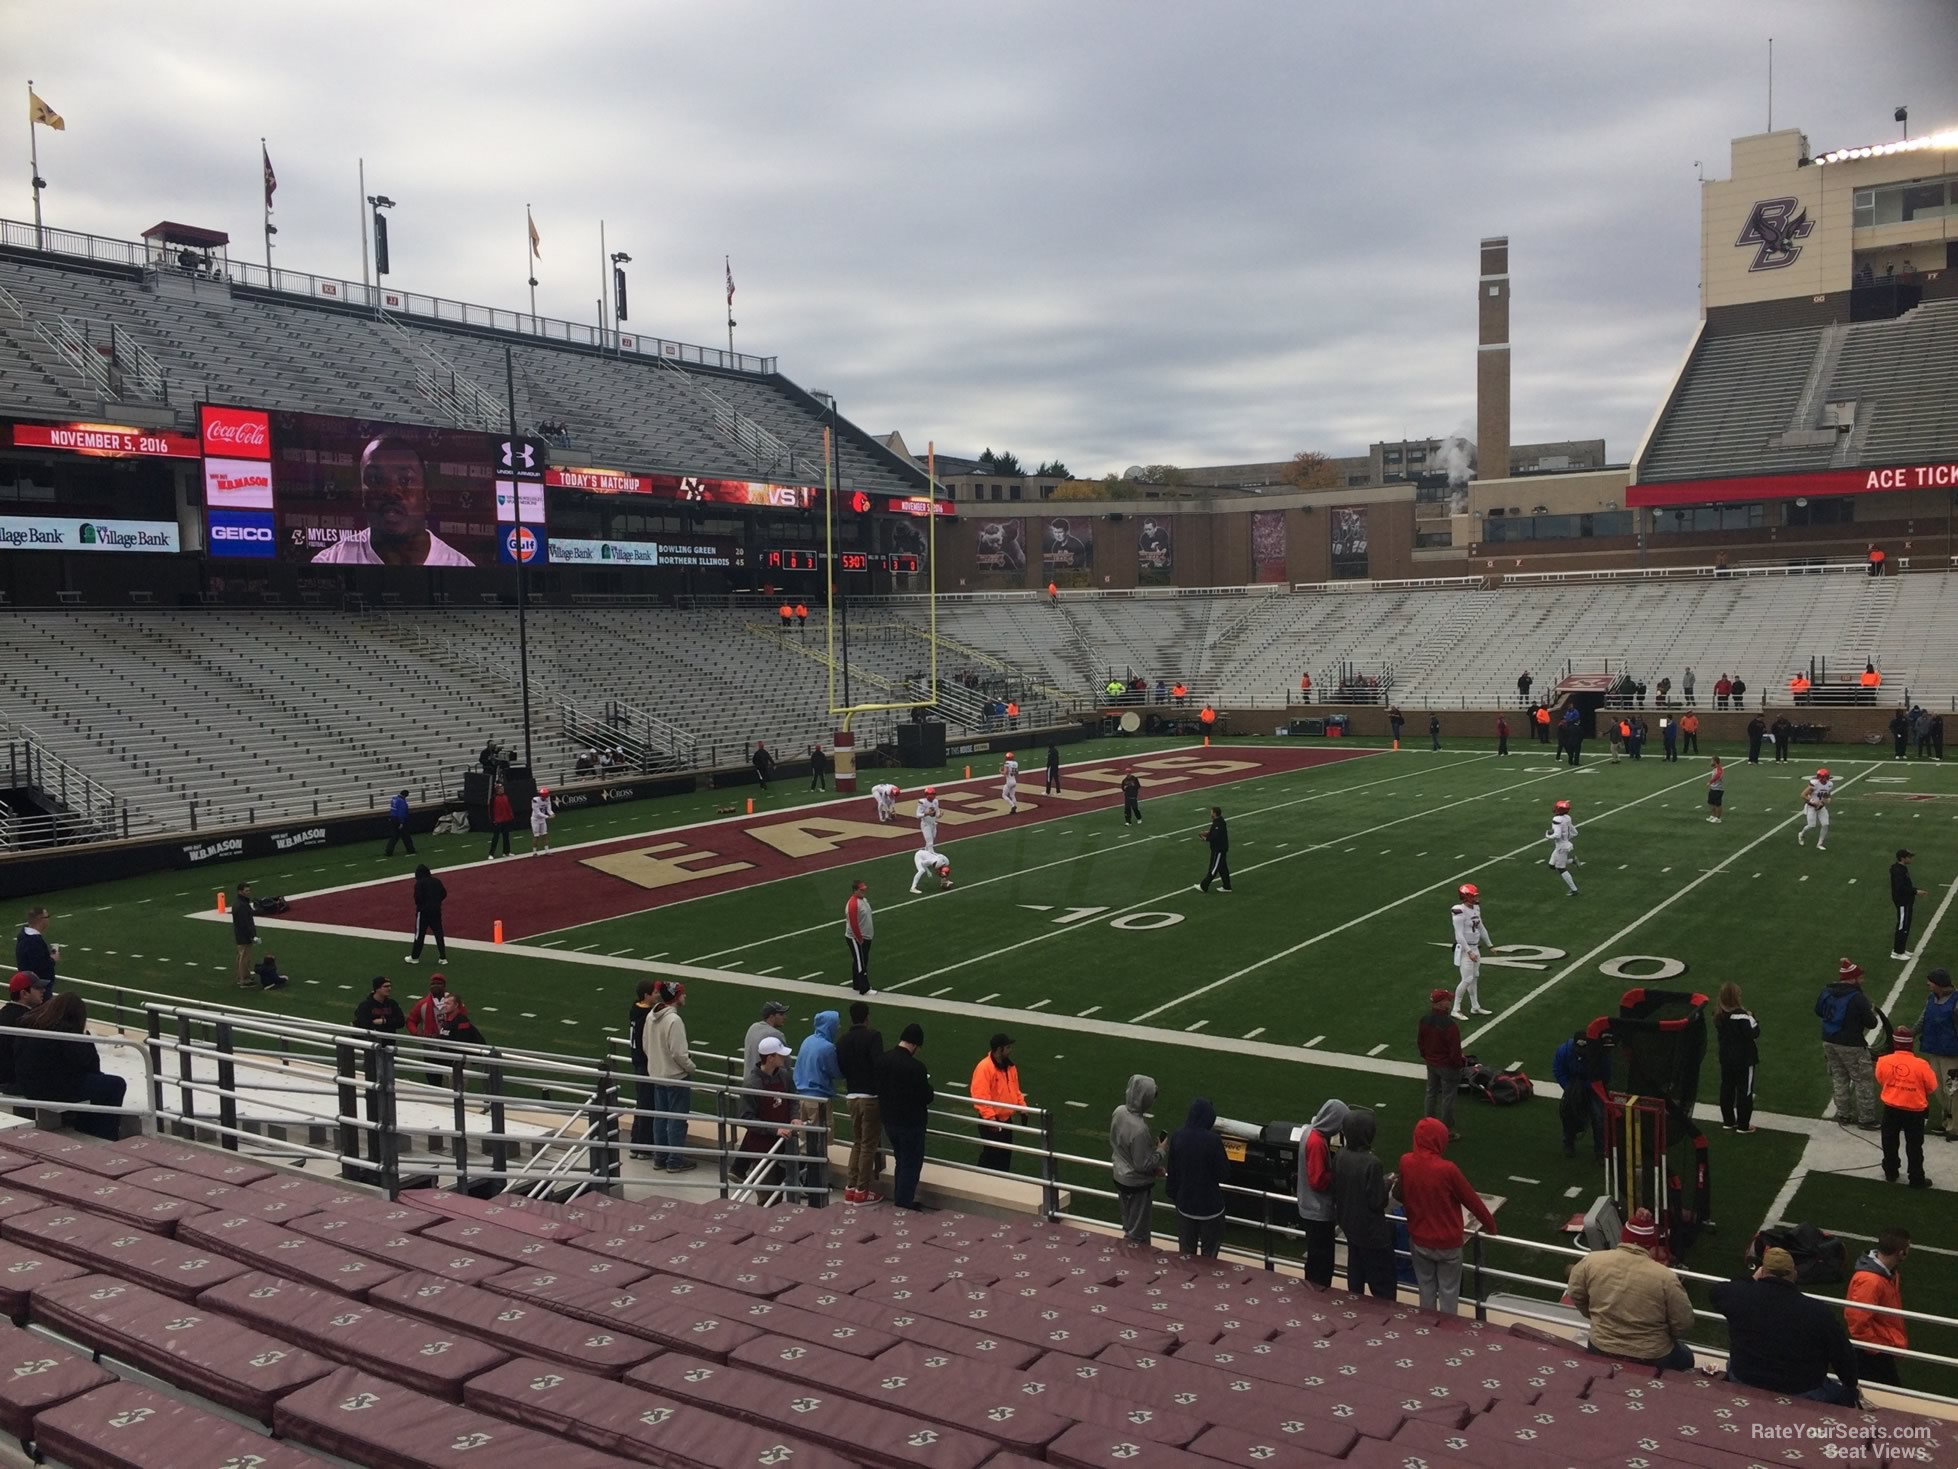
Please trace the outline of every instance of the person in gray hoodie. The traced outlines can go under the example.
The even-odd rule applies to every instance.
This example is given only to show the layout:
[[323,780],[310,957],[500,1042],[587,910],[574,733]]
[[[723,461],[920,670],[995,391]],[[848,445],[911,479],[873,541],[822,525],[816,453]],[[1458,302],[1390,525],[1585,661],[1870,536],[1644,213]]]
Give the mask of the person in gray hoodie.
[[1329,1287],[1333,1279],[1336,1229],[1333,1193],[1333,1173],[1337,1150],[1337,1141],[1350,1113],[1345,1102],[1332,1098],[1323,1104],[1301,1138],[1297,1192],[1297,1203],[1305,1237],[1304,1280],[1321,1287]]
[[1147,1115],[1157,1099],[1158,1088],[1154,1078],[1140,1074],[1129,1077],[1124,1104],[1115,1109],[1111,1120],[1110,1135],[1114,1183],[1117,1190],[1124,1238],[1131,1243],[1150,1244],[1153,1185],[1166,1170],[1165,1133],[1152,1132]]
[[1334,1217],[1348,1244],[1347,1289],[1356,1295],[1370,1291],[1376,1296],[1391,1300],[1396,1297],[1396,1277],[1392,1226],[1385,1215],[1392,1183],[1371,1147],[1378,1128],[1374,1112],[1367,1108],[1351,1108],[1342,1127],[1343,1147],[1334,1162],[1332,1194]]

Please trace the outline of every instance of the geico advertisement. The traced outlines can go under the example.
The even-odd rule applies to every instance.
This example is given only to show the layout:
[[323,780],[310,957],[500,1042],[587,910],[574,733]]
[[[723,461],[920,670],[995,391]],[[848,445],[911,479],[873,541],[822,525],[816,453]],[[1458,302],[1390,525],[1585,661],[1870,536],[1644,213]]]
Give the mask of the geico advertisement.
[[61,519],[44,517],[0,516],[0,550],[93,551],[120,552],[176,552],[181,549],[177,525],[172,522]]

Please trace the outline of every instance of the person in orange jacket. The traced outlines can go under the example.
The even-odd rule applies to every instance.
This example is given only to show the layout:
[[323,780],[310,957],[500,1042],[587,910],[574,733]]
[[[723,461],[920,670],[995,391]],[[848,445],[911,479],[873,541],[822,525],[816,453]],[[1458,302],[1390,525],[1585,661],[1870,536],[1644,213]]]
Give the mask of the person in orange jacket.
[[787,631],[792,627],[793,622],[794,610],[791,604],[786,601],[777,608],[782,630]]
[[[1908,1331],[1904,1317],[1845,1307],[1844,1321],[1856,1353],[1860,1380],[1899,1386],[1898,1357],[1872,1347],[1908,1348]],[[1848,1302],[1902,1309],[1899,1269],[1909,1250],[1911,1237],[1906,1230],[1893,1228],[1881,1231],[1872,1250],[1858,1259],[1845,1293]]]
[[1004,1145],[1011,1142],[1013,1135],[1007,1125],[1024,1121],[1024,1114],[1014,1109],[1028,1105],[1012,1057],[1015,1041],[1003,1032],[992,1035],[988,1053],[975,1066],[968,1091],[980,1118],[979,1133],[984,1142],[978,1161],[980,1166],[1004,1172],[1011,1172],[1012,1154]]
[[1908,1161],[1909,1188],[1928,1189],[1931,1185],[1924,1168],[1923,1140],[1930,1099],[1939,1090],[1939,1079],[1931,1064],[1915,1054],[1915,1033],[1907,1026],[1897,1026],[1891,1034],[1892,1050],[1876,1061],[1874,1069],[1882,1110],[1881,1132],[1883,1174],[1888,1181],[1896,1182],[1900,1171],[1899,1142]]

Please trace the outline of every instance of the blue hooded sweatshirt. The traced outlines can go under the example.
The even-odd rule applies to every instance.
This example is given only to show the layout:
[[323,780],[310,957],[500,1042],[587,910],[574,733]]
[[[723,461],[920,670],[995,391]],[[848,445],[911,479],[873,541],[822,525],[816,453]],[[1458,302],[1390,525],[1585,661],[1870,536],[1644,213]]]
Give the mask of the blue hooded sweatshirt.
[[799,1095],[819,1099],[832,1099],[842,1077],[836,1054],[835,1040],[839,1026],[839,1012],[828,1010],[815,1015],[813,1033],[798,1047],[794,1075],[795,1088]]

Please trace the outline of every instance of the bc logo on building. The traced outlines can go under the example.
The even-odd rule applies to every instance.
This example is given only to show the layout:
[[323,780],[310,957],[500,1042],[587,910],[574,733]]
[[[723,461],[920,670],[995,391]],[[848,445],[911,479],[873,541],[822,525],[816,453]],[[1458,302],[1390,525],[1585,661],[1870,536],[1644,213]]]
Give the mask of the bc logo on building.
[[1756,201],[1736,242],[1736,248],[1755,247],[1757,253],[1748,268],[1750,272],[1780,269],[1792,265],[1802,252],[1800,242],[1813,231],[1813,223],[1796,198],[1785,197]]

